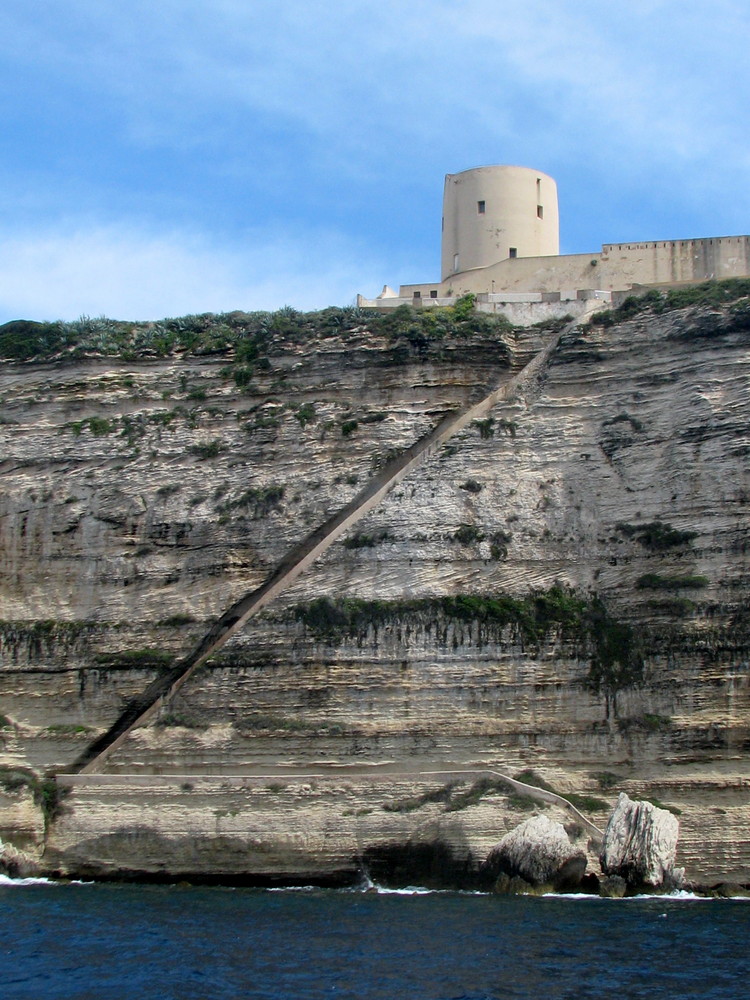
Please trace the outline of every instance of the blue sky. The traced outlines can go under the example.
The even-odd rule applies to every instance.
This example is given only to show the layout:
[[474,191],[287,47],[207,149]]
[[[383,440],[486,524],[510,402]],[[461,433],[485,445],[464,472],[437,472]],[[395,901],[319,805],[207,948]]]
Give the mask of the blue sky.
[[531,166],[555,176],[560,196],[562,252],[593,252],[604,242],[750,233],[750,132],[748,128],[750,6],[740,0],[705,3],[587,0],[342,0],[327,5],[285,0],[4,0],[0,4],[0,318],[72,319],[83,314],[147,320],[193,312],[347,304],[359,291],[372,296],[384,285],[438,278],[443,174],[493,162]]

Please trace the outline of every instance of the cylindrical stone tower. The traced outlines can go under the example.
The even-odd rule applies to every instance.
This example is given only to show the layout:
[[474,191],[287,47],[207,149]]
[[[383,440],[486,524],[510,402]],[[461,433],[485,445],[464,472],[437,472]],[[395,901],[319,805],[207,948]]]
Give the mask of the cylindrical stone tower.
[[530,168],[511,166],[484,166],[446,175],[443,205],[442,261],[441,273],[443,282],[453,274],[487,266],[510,257],[546,256],[559,254],[559,220],[556,182],[548,175]]

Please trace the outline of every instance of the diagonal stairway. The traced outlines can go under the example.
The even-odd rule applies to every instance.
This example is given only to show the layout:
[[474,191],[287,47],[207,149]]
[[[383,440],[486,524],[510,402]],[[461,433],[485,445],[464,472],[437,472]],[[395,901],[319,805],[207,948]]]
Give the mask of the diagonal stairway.
[[589,313],[597,309],[601,303],[594,302],[587,311],[560,331],[515,375],[480,401],[462,412],[449,414],[430,432],[390,462],[347,504],[290,550],[262,585],[239,599],[216,621],[195,648],[169,671],[157,677],[138,695],[133,698],[110,728],[88,746],[70,767],[69,773],[94,773],[99,771],[109,755],[119,747],[133,729],[146,723],[157,714],[163,703],[177,693],[202,663],[224,646],[229,639],[244,626],[250,616],[259,611],[285,590],[343,534],[376,507],[389,492],[409,474],[429,459],[442,445],[477,419],[484,417],[495,405],[509,399],[540,376],[564,335],[581,324]]

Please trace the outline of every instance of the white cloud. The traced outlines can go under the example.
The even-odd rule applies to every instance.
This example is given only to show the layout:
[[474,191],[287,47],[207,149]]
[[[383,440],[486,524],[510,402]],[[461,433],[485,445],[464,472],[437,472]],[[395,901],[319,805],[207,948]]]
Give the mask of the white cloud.
[[104,315],[124,319],[156,319],[169,315],[234,310],[275,309],[286,303],[305,310],[352,302],[357,291],[368,291],[382,280],[383,265],[366,259],[360,250],[327,233],[309,233],[296,237],[281,233],[248,232],[246,245],[218,248],[194,234],[174,232],[161,236],[114,226],[103,228],[74,228],[14,238],[0,236],[0,322],[19,317],[37,319],[71,319],[83,315]]

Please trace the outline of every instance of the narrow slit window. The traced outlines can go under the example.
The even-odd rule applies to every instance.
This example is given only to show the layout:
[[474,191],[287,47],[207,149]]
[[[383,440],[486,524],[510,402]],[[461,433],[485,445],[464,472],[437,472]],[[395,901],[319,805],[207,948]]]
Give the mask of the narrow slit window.
[[479,200],[477,203],[477,208],[478,214],[485,214],[486,208],[486,204],[484,200]]
[[537,206],[537,216],[539,219],[543,219],[544,215],[543,205],[539,204]]
[[459,255],[460,254],[456,253],[453,258],[453,268],[454,272],[458,271],[459,265]]
[[517,248],[515,247],[510,247],[509,250],[509,257],[512,258],[516,258],[517,256]]

